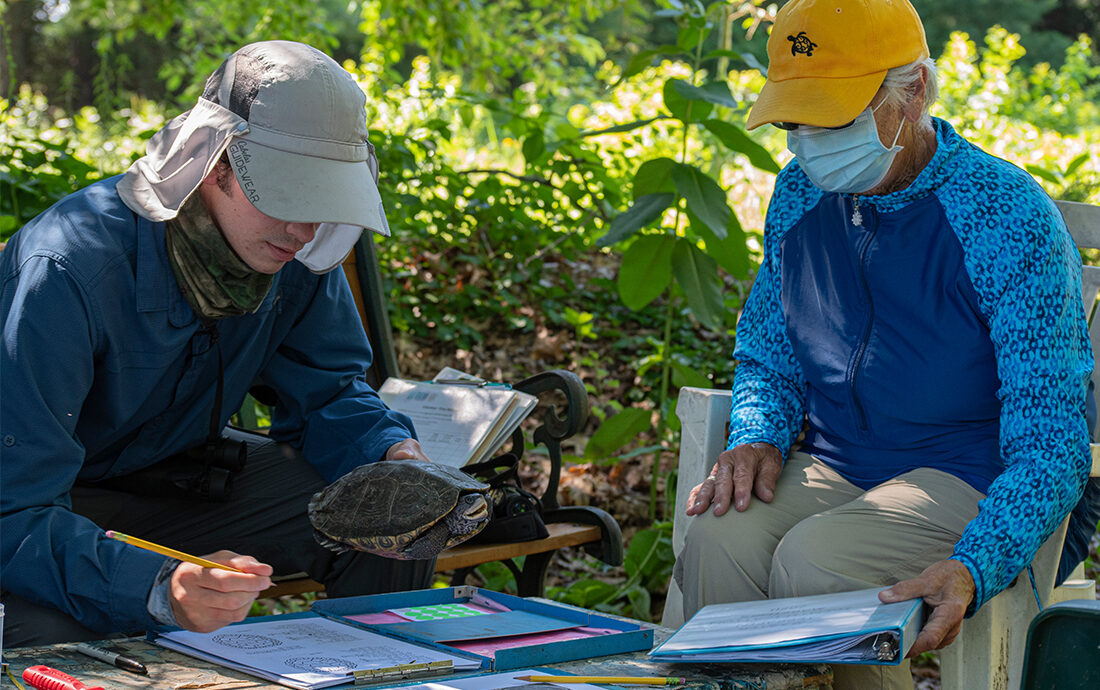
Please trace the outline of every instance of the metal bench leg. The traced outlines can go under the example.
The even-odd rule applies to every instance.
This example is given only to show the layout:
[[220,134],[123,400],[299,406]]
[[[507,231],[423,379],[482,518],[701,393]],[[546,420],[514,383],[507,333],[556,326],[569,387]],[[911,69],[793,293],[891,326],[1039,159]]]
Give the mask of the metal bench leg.
[[549,565],[557,550],[527,555],[522,568],[516,576],[518,594],[523,597],[545,597],[545,579]]

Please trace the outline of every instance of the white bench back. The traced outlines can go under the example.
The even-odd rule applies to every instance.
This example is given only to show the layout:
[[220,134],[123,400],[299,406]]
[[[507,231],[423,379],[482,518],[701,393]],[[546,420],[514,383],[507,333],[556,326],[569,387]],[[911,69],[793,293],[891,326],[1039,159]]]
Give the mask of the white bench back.
[[[1085,250],[1100,250],[1100,206],[1068,201],[1057,201],[1056,203],[1078,248]],[[1100,353],[1100,319],[1095,319],[1100,293],[1100,266],[1085,264],[1082,270],[1082,294],[1094,357],[1094,370],[1092,376],[1095,394],[1100,395],[1100,364],[1096,363]],[[1100,441],[1100,423],[1094,433],[1093,442]],[[1095,259],[1100,261],[1100,255]],[[1094,475],[1096,469],[1094,460]]]

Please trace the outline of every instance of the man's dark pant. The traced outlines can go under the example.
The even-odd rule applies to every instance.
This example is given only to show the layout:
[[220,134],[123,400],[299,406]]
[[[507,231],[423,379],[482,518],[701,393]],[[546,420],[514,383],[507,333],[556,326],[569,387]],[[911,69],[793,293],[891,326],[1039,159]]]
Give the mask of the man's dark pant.
[[[354,551],[337,555],[316,544],[306,511],[309,498],[327,484],[296,450],[258,435],[226,430],[225,435],[248,442],[248,459],[244,469],[234,477],[229,501],[213,502],[187,498],[146,497],[90,486],[77,486],[72,489],[73,511],[89,518],[103,529],[112,529],[199,556],[223,549],[252,556],[273,567],[276,576],[303,572],[325,585],[327,597],[340,597],[429,587],[435,561],[397,561]],[[13,647],[104,638],[106,634],[89,630],[64,613],[50,607],[37,605],[4,591],[4,646]]]

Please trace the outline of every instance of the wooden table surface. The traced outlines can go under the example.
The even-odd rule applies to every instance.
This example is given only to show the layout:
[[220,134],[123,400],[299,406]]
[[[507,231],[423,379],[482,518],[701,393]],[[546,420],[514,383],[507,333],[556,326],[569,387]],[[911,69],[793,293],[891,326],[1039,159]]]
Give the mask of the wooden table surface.
[[[61,644],[41,647],[5,649],[3,655],[17,679],[26,667],[38,664],[47,665],[72,675],[90,686],[100,685],[106,690],[126,688],[154,688],[170,690],[211,690],[254,689],[273,690],[284,687],[242,673],[156,646],[139,637],[105,641],[99,644],[142,662],[149,670],[148,677],[129,673],[83,655]],[[791,665],[769,664],[672,664],[651,662],[643,651],[544,665],[576,675],[631,676],[675,676],[688,678],[687,690],[832,690],[831,668],[823,664]],[[667,638],[673,631],[655,626],[655,646]],[[0,687],[13,688],[10,679],[4,675]],[[389,686],[355,686],[348,684],[337,688],[369,687],[376,690]]]

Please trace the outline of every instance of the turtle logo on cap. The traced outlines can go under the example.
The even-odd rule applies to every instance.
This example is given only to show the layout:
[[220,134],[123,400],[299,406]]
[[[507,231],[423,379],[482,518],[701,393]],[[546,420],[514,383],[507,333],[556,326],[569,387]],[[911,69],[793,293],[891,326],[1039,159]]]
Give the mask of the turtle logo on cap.
[[804,54],[808,57],[812,57],[812,50],[817,47],[817,44],[811,41],[806,35],[805,31],[800,31],[797,36],[788,35],[787,39],[792,42],[791,51],[793,56],[800,53]]

